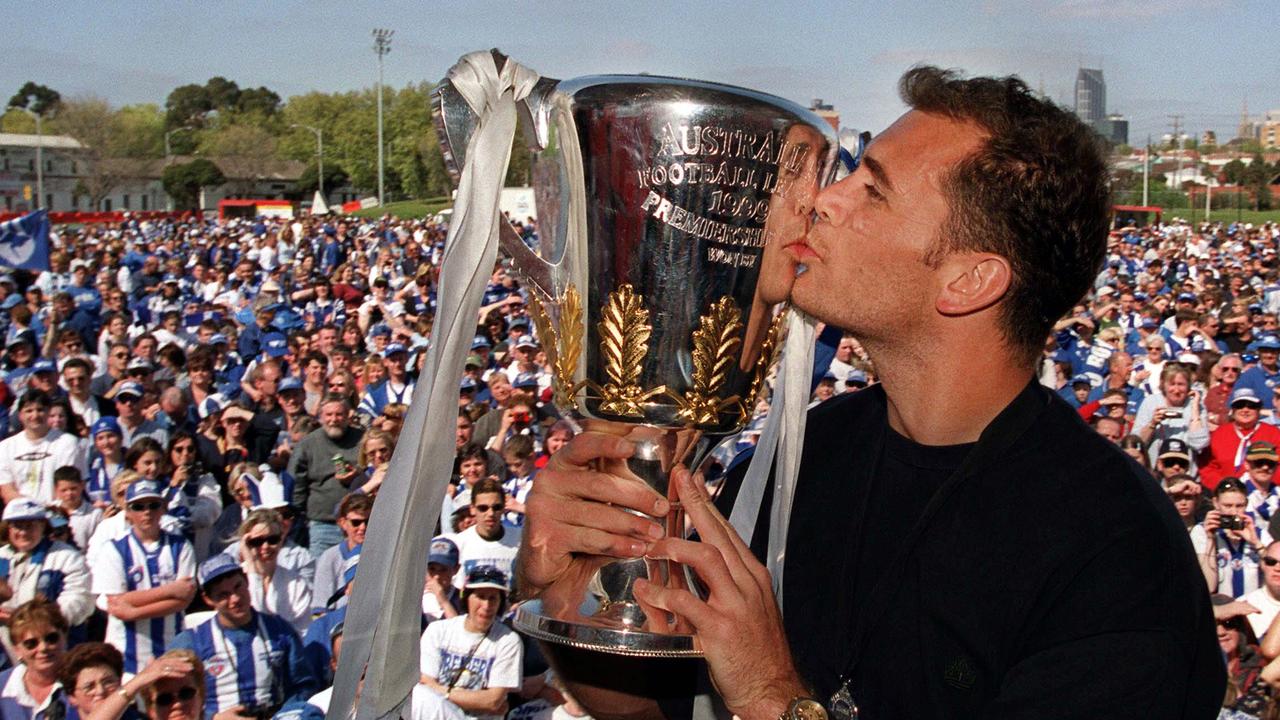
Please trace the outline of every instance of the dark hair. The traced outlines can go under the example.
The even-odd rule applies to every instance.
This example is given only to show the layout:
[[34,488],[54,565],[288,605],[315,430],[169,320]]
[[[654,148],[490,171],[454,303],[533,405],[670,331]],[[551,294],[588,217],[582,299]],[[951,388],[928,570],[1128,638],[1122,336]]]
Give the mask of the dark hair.
[[87,360],[82,357],[72,357],[63,364],[62,371],[64,372],[70,369],[78,368],[83,370],[92,377],[93,371],[92,365]]
[[907,72],[900,81],[900,97],[916,111],[973,123],[986,132],[980,148],[949,172],[943,187],[951,212],[924,261],[935,268],[947,254],[964,251],[992,252],[1005,258],[1011,266],[1012,281],[999,311],[1004,339],[1029,364],[1038,358],[1051,325],[1087,293],[1105,258],[1110,201],[1108,168],[1097,135],[1071,113],[1035,96],[1017,77],[961,79],[956,72],[923,65]]
[[66,692],[74,692],[79,674],[86,669],[94,667],[108,667],[120,677],[123,673],[123,657],[121,652],[113,646],[106,643],[96,642],[86,642],[73,647],[63,656],[58,672],[58,678]]
[[487,452],[483,446],[478,443],[470,442],[463,446],[458,455],[458,459],[459,463],[469,459],[475,459],[488,464],[488,459]]
[[491,477],[486,477],[479,480],[471,489],[471,504],[474,504],[477,497],[482,494],[496,494],[505,497],[505,491],[501,482]]
[[48,394],[43,391],[35,389],[29,389],[21,397],[18,404],[18,410],[20,411],[30,405],[37,405],[46,410],[51,406],[51,400]]
[[125,454],[124,463],[126,468],[136,471],[135,465],[147,452],[155,452],[161,455],[164,465],[168,463],[168,454],[158,441],[150,437],[145,436],[137,439],[129,447]]
[[352,512],[362,512],[367,514],[371,513],[374,502],[374,498],[368,494],[360,493],[352,493],[345,496],[338,506],[338,516],[343,517]]
[[53,480],[55,484],[59,482],[70,482],[83,483],[84,479],[78,468],[72,465],[58,467],[53,474]]
[[1220,497],[1229,492],[1237,492],[1243,494],[1247,497],[1248,493],[1246,487],[1240,479],[1232,476],[1222,478],[1214,493],[1214,497]]
[[506,441],[503,451],[504,456],[511,457],[521,460],[526,460],[533,456],[534,452],[534,446],[533,439],[527,435],[515,435]]

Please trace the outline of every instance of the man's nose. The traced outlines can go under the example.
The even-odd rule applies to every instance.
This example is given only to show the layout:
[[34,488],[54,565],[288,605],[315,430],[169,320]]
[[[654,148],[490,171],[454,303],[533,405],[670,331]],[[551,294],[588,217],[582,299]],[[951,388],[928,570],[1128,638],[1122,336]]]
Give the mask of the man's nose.
[[840,225],[848,218],[851,208],[847,185],[854,177],[850,175],[842,180],[819,190],[813,200],[813,209],[819,221],[834,225]]

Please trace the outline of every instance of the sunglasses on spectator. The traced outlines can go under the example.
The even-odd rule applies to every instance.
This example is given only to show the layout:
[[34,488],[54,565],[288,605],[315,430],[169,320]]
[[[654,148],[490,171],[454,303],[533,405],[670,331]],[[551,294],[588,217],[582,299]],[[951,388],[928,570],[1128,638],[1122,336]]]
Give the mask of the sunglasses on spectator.
[[496,512],[502,512],[505,508],[505,504],[494,504],[492,505],[486,504],[473,505],[475,512],[483,514],[491,511]]
[[351,517],[347,519],[347,523],[356,528],[361,527],[367,524],[368,520],[367,518],[361,518]]
[[150,512],[158,510],[163,507],[162,503],[158,501],[152,501],[148,502],[133,502],[128,505],[128,510],[135,512]]
[[1229,372],[1239,373],[1242,371],[1242,367],[1229,366],[1221,367],[1221,371],[1224,373]]
[[1269,567],[1273,567],[1280,564],[1280,559],[1272,557],[1264,557],[1260,560],[1262,560],[1263,564]]
[[62,639],[62,634],[57,631],[52,631],[39,638],[31,637],[23,639],[20,643],[23,648],[29,651],[36,650],[42,642],[47,645],[55,645]]
[[176,701],[187,702],[196,698],[198,692],[197,688],[187,685],[175,693],[166,692],[157,694],[154,699],[154,702],[157,707],[165,707],[172,706]]
[[282,540],[281,536],[277,534],[250,538],[245,539],[245,543],[248,547],[256,549],[266,544],[274,546],[280,544]]
[[1273,461],[1259,460],[1261,461],[1249,461],[1249,465],[1259,468],[1274,470],[1277,466],[1277,462]]

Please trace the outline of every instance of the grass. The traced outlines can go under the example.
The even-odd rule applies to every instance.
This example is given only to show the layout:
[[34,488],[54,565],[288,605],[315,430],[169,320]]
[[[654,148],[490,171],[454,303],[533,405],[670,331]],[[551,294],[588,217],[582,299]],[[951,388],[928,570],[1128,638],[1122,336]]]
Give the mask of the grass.
[[451,206],[451,200],[445,197],[421,199],[389,203],[382,207],[374,207],[357,211],[353,215],[364,218],[377,218],[387,214],[400,218],[415,219],[433,215],[442,209]]

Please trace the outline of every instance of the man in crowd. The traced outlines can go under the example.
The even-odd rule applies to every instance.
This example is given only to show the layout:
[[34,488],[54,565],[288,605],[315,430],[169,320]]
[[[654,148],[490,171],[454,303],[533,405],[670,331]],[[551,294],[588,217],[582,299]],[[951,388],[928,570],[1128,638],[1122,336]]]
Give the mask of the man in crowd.
[[320,408],[320,427],[302,439],[290,456],[288,472],[295,480],[293,503],[308,520],[309,550],[318,558],[322,553],[342,540],[341,532],[336,522],[336,510],[345,495],[356,488],[351,485],[361,470],[357,467],[359,445],[363,432],[351,424],[351,407],[346,397],[330,393],[322,400]]
[[506,508],[506,496],[502,484],[491,478],[483,478],[471,489],[470,506],[476,524],[461,532],[448,537],[458,546],[461,572],[455,577],[455,582],[461,586],[462,580],[477,567],[492,566],[511,578],[515,563],[516,553],[520,546],[520,528],[505,525],[502,518]]
[[20,432],[0,442],[0,498],[6,503],[20,497],[27,497],[48,504],[54,502],[54,475],[57,469],[64,466],[73,466],[82,473],[86,473],[85,461],[74,436],[48,426],[50,399],[41,390],[28,390],[18,402],[18,417],[22,428]]
[[1200,478],[1205,486],[1212,489],[1226,476],[1239,477],[1245,470],[1246,452],[1252,443],[1263,442],[1270,443],[1273,447],[1280,443],[1280,428],[1259,422],[1263,403],[1250,387],[1239,387],[1233,393],[1230,400],[1229,422],[1220,426],[1211,433],[1209,446],[1205,449],[1200,466]]

